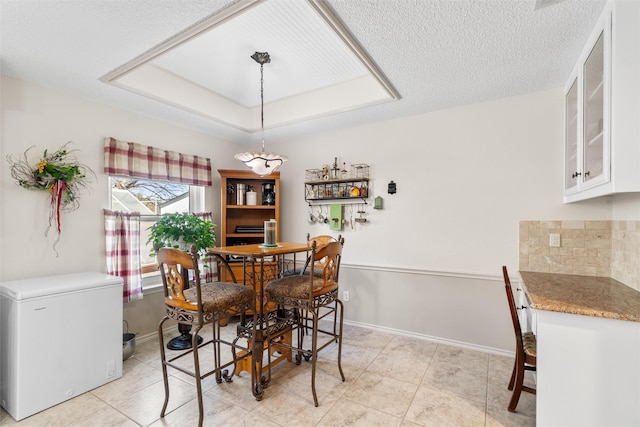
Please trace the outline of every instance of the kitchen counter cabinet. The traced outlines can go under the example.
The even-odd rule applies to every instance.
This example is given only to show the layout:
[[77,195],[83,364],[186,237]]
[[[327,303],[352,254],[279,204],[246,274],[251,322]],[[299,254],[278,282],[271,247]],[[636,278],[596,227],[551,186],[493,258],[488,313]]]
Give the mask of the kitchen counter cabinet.
[[538,426],[640,426],[640,292],[610,278],[543,273],[520,271],[522,287],[536,313],[537,345],[537,403],[536,418]]

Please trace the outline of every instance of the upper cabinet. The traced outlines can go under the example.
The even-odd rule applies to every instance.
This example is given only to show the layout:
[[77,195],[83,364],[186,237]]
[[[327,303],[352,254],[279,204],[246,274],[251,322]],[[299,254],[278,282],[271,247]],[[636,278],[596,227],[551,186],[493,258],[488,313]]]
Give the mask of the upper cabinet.
[[565,152],[564,203],[572,202],[616,193],[640,191],[640,29],[640,2],[614,1],[607,4],[596,26],[583,50],[566,86],[565,93]]

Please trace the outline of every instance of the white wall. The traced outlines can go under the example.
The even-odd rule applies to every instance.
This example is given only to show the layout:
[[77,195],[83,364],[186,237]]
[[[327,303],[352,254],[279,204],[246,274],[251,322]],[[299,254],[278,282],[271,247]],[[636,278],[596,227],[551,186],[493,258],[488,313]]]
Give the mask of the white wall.
[[[515,276],[518,263],[518,221],[529,219],[638,219],[640,202],[637,196],[613,197],[567,205],[562,205],[562,90],[551,90],[306,137],[278,143],[267,138],[267,149],[289,155],[289,161],[282,168],[281,224],[283,240],[301,241],[307,233],[327,234],[328,226],[308,224],[308,207],[304,200],[304,170],[332,162],[335,156],[349,163],[366,163],[371,166],[372,196],[383,195],[386,207],[381,211],[368,210],[369,223],[342,232],[346,238],[341,288],[351,291],[351,301],[346,304],[347,320],[498,351],[512,349],[512,339],[500,276],[500,266],[506,264]],[[102,138],[108,136],[213,158],[214,186],[206,191],[206,208],[214,211],[214,222],[219,222],[219,168],[243,168],[232,156],[240,148],[208,136],[80,98],[2,76],[2,107],[0,198],[0,281],[89,270],[104,271],[103,208],[108,207],[106,177],[103,173]],[[99,175],[91,193],[82,198],[80,210],[64,215],[58,259],[52,250],[53,236],[44,237],[48,208],[46,194],[22,189],[12,180],[4,157],[21,154],[28,146],[53,149],[71,140],[76,142],[80,158]],[[145,298],[148,302],[125,305],[125,314],[134,332],[152,333],[159,299]],[[398,184],[398,194],[386,194],[386,186],[391,179]]]
[[[354,231],[346,230],[348,245],[344,261],[357,264],[416,267],[440,270],[498,275],[500,266],[504,264],[516,269],[518,250],[518,221],[528,219],[589,219],[610,218],[612,209],[610,200],[605,198],[567,206],[562,203],[563,152],[562,95],[561,89],[536,93],[321,134],[277,145],[270,141],[267,148],[289,155],[289,160],[281,169],[282,180],[293,185],[284,185],[282,217],[284,238],[297,239],[304,237],[307,231],[316,234],[328,231],[328,226],[308,224],[308,207],[304,200],[304,170],[332,163],[335,156],[349,163],[365,163],[371,166],[373,196],[383,196],[385,204],[382,212],[367,208],[369,221]],[[394,195],[387,194],[387,184],[391,179],[397,183],[398,192]]]
[[[503,264],[509,267],[513,281],[517,281],[518,251],[518,221],[534,219],[607,219],[612,217],[614,197],[566,205],[562,203],[563,157],[563,94],[559,89],[530,94],[320,134],[281,143],[268,142],[268,149],[290,156],[281,171],[283,193],[281,218],[284,240],[301,240],[308,232],[314,235],[330,233],[327,225],[310,224],[307,219],[309,208],[304,199],[304,171],[331,163],[336,156],[340,162],[370,164],[373,181],[371,195],[384,197],[384,210],[376,211],[367,206],[368,222],[342,232],[345,237],[344,268],[341,277],[341,289],[350,291],[351,301],[346,304],[346,319],[441,339],[458,341],[492,349],[511,349],[513,345],[500,270]],[[389,180],[397,182],[398,192],[394,195],[386,194]],[[639,207],[638,198],[633,198],[626,204]]]
[[[231,155],[237,150],[230,143],[205,135],[58,91],[40,87],[2,75],[1,85],[0,170],[0,281],[85,271],[105,271],[104,222],[102,208],[109,208],[107,176],[103,172],[103,138],[109,136],[186,153],[206,156],[212,158],[214,185],[205,191],[205,208],[214,212],[214,222],[219,221],[220,180],[214,169],[236,167],[236,162]],[[81,198],[79,210],[62,214],[62,231],[57,258],[52,248],[56,234],[52,228],[47,238],[44,234],[48,221],[48,193],[23,189],[11,178],[6,155],[19,156],[33,144],[40,154],[44,149],[54,150],[68,141],[74,141],[78,159],[96,172],[97,178],[90,193]],[[133,332],[152,333],[164,311],[160,295],[147,296],[144,300],[124,305],[124,314]]]
[[[102,209],[109,207],[107,177],[103,172],[103,138],[111,136],[124,140],[212,158],[216,185],[206,190],[206,209],[214,209],[219,218],[219,188],[219,181],[215,168],[229,166],[234,149],[229,143],[198,133],[57,91],[40,87],[18,80],[2,76],[1,183],[1,206],[0,281],[80,271],[105,271],[103,228],[104,221]],[[88,165],[98,175],[90,193],[81,198],[79,210],[62,215],[62,236],[57,248],[60,255],[57,259],[52,247],[56,234],[52,229],[46,238],[44,232],[48,223],[48,193],[23,189],[11,178],[6,155],[18,157],[31,146],[40,153],[45,149],[55,149],[68,141],[73,141],[80,161]]]

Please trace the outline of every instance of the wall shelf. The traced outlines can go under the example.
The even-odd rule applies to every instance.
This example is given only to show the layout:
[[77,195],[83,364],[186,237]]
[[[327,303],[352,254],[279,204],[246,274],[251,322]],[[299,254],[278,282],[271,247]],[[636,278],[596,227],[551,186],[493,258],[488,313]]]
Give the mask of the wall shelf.
[[366,203],[370,193],[369,166],[364,164],[351,165],[351,171],[354,176],[346,176],[338,178],[331,178],[327,171],[316,169],[310,169],[306,170],[305,190],[305,199],[309,204],[350,203]]

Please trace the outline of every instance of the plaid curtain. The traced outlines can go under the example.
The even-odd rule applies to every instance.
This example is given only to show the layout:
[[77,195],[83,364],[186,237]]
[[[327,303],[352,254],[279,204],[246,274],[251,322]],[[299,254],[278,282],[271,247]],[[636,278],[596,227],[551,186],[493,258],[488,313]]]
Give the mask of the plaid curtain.
[[168,181],[191,185],[206,186],[212,186],[211,159],[192,155],[184,154],[130,142],[120,141],[108,136],[104,142],[104,172],[108,175],[134,177],[147,179]]
[[[218,280],[217,264],[212,257],[201,257],[199,261],[199,267],[201,279],[202,282],[212,282]],[[205,212],[201,213],[194,213],[195,216],[200,218],[204,220],[212,222],[213,218],[211,212]]]
[[104,209],[107,273],[123,278],[124,283],[123,290],[123,302],[139,299],[143,297],[142,287],[140,253],[140,214],[136,212],[126,213]]

